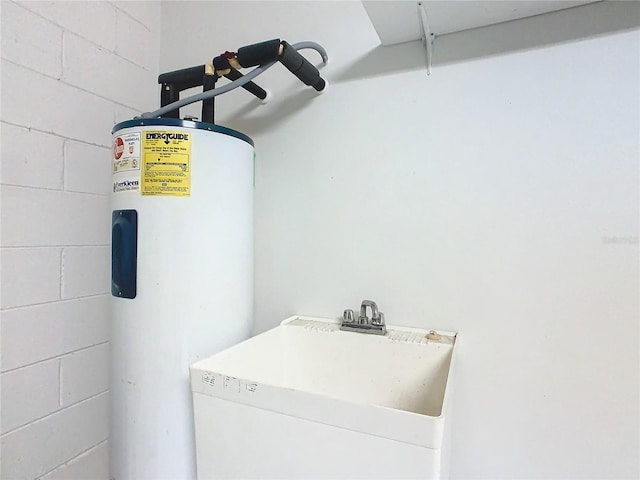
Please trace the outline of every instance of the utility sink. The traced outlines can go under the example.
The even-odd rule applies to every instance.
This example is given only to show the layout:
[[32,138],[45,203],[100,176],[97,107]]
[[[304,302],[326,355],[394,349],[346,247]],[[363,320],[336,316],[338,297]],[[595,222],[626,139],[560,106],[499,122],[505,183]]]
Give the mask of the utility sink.
[[340,321],[296,316],[283,321],[279,326],[191,366],[191,383],[194,400],[198,478],[385,478],[440,478],[443,470],[443,445],[448,393],[447,389],[456,338],[456,333],[387,326],[386,336],[340,331]]

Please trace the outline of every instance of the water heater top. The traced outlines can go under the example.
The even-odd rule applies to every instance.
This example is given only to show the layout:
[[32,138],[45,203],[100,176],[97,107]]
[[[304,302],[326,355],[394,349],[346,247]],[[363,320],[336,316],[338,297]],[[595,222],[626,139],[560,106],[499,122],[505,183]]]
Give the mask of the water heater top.
[[248,143],[254,147],[254,141],[248,136],[238,131],[222,126],[210,123],[170,118],[139,118],[122,122],[115,125],[112,130],[112,134],[126,128],[149,126],[157,126],[180,127],[205,130],[224,134],[235,137]]

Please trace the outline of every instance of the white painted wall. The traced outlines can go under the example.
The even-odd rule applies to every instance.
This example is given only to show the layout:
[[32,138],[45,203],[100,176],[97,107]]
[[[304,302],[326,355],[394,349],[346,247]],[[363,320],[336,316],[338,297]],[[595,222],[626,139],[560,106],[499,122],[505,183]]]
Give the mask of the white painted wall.
[[[639,289],[638,278],[639,36],[636,30],[436,68],[427,79],[418,42],[382,49],[360,2],[166,2],[163,7],[162,71],[201,63],[226,50],[270,38],[319,41],[330,52],[331,62],[323,71],[331,87],[318,97],[278,65],[258,81],[274,92],[273,102],[263,107],[240,89],[217,100],[218,122],[251,135],[257,143],[255,332],[264,331],[294,313],[333,317],[367,297],[376,300],[390,323],[461,331],[453,413],[452,477],[461,478],[638,478],[639,474]],[[451,58],[446,46],[474,45],[488,30],[439,37],[435,50]],[[509,30],[532,39],[541,33],[522,23]]]
[[1,2],[2,112],[1,324],[1,437],[2,463],[0,475],[3,479],[108,479],[109,299],[109,207],[111,143],[110,131],[115,121],[127,119],[140,109],[152,109],[157,103],[156,77],[158,73],[160,4],[149,2]]

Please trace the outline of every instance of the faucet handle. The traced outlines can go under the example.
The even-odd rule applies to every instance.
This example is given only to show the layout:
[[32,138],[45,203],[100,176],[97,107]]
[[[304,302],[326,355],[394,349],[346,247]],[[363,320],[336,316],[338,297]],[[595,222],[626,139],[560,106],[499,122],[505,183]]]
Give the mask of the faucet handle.
[[354,323],[355,321],[355,314],[354,310],[350,309],[345,309],[343,315],[343,323]]
[[385,313],[379,312],[379,315],[376,317],[372,317],[371,322],[372,325],[382,326],[385,325],[384,314]]

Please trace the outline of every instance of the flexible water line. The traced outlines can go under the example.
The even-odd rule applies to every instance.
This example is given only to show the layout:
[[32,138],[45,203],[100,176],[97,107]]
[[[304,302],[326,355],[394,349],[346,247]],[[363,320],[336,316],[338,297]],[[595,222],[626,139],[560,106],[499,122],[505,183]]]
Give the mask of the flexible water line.
[[[169,112],[199,101],[202,101],[226,93],[251,81],[259,75],[275,64],[277,60],[256,68],[239,79],[225,85],[221,87],[206,91],[171,103],[155,111],[143,113],[139,118],[154,118],[159,117]],[[328,64],[328,56],[324,48],[315,42],[307,41],[305,42],[300,42],[290,45],[296,50],[307,49],[312,49],[318,52],[321,56],[324,64]]]

